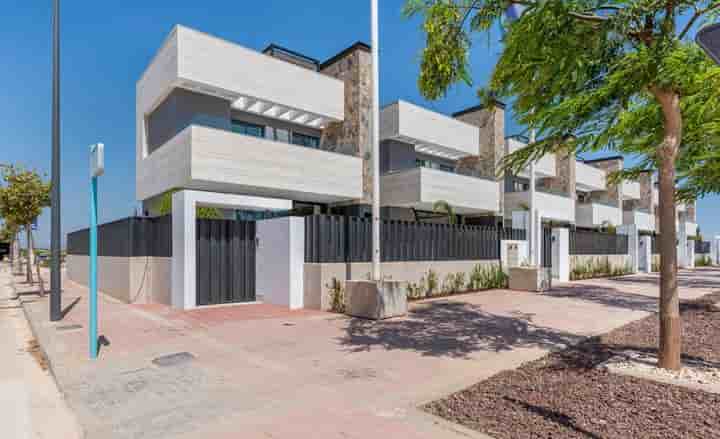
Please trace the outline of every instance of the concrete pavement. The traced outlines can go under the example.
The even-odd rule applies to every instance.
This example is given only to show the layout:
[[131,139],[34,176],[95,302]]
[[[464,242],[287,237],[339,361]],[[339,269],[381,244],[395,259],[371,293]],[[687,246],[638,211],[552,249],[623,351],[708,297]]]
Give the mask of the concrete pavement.
[[54,379],[42,365],[43,359],[37,348],[19,302],[15,297],[9,265],[0,262],[0,425],[1,437],[10,439],[51,438],[80,438],[80,430],[75,418],[57,388]]
[[[122,438],[298,438],[366,438],[370,437],[435,438],[484,437],[419,412],[418,405],[466,387],[507,368],[514,367],[587,336],[599,334],[645,316],[656,308],[657,275],[637,275],[615,280],[585,281],[558,286],[546,294],[496,290],[413,304],[409,317],[376,323],[313,311],[290,311],[269,305],[244,305],[179,312],[157,305],[124,305],[105,297],[100,300],[100,332],[107,340],[97,361],[87,360],[87,325],[86,289],[66,280],[64,302],[68,308],[66,318],[61,324],[48,323],[46,298],[25,305],[59,382],[88,436]],[[681,273],[681,297],[694,298],[720,288],[720,270],[706,269]],[[152,361],[166,355],[187,352],[192,358],[167,367]]]

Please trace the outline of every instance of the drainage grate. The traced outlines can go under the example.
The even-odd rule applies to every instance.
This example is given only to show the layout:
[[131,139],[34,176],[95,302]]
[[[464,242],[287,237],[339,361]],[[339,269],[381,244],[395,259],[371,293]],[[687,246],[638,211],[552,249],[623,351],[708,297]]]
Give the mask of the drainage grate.
[[152,363],[160,367],[164,367],[177,365],[185,363],[191,361],[196,357],[194,355],[188,352],[178,352],[180,353],[175,353],[157,357],[152,360]]
[[80,324],[71,324],[69,325],[65,325],[57,326],[56,329],[58,331],[67,331],[81,329],[83,326]]

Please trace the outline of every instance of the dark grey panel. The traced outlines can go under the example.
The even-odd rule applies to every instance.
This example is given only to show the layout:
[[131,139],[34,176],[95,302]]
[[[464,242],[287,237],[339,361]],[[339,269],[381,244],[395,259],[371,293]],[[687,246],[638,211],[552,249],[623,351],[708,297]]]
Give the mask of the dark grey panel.
[[589,230],[581,230],[570,230],[570,238],[569,253],[572,255],[628,255],[628,235],[615,234]]
[[380,166],[380,172],[383,173],[414,168],[416,167],[416,153],[413,145],[406,143],[393,140],[387,140],[380,143],[380,155],[381,159]]
[[[139,217],[131,217],[104,224],[98,226],[98,256],[124,257],[140,257],[144,256],[167,257],[172,256],[172,232],[171,215],[153,218]],[[89,228],[67,234],[67,254],[89,255]]]
[[147,135],[148,153],[151,153],[189,125],[194,124],[221,129],[230,129],[230,102],[226,100],[213,96],[201,94],[176,87],[168,96],[147,118]]

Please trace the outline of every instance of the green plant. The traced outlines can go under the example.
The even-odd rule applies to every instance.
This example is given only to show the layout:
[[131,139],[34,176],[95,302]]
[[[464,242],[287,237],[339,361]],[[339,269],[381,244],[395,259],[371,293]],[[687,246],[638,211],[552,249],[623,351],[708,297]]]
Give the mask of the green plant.
[[345,313],[345,292],[343,283],[336,278],[334,276],[329,284],[325,286],[329,289],[328,290],[330,305],[330,310],[337,313]]
[[615,277],[625,275],[632,272],[632,266],[628,263],[621,265],[613,265],[611,262],[609,257],[604,257],[590,258],[583,262],[576,262],[571,270],[570,277],[571,280],[580,280],[601,277]]
[[704,255],[699,257],[697,257],[695,262],[695,266],[698,267],[710,266],[712,262],[711,258],[708,256]]
[[470,275],[467,289],[476,291],[490,289],[503,288],[507,288],[507,276],[504,272],[499,264],[476,264],[473,268]]
[[437,200],[433,205],[433,211],[437,213],[442,213],[446,215],[448,219],[448,223],[452,225],[456,224],[457,220],[457,217],[452,206],[447,201],[443,200]]
[[[162,194],[159,203],[158,210],[160,215],[167,215],[172,213],[172,194],[179,190],[175,189],[174,190],[168,191]],[[196,217],[200,219],[222,219],[223,216],[219,208],[211,207],[207,207],[199,206],[196,210]]]
[[464,272],[458,272],[456,273],[451,273],[447,274],[443,282],[441,290],[442,294],[446,295],[455,294],[465,291],[466,284],[465,279],[466,276]]
[[439,284],[439,278],[437,273],[433,269],[429,269],[426,278],[426,287],[427,285],[426,294],[427,296],[431,296],[438,290]]

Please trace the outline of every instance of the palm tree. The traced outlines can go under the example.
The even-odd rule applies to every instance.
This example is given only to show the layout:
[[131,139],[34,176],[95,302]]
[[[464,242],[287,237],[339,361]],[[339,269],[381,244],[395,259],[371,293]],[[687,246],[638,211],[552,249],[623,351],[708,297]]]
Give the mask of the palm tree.
[[443,213],[447,215],[448,219],[448,223],[451,225],[455,225],[457,221],[457,218],[455,214],[454,209],[447,201],[443,200],[437,200],[433,205],[433,211],[436,213]]

